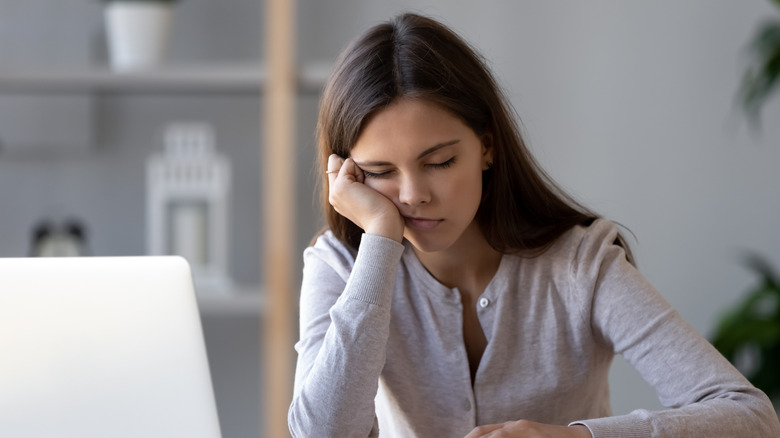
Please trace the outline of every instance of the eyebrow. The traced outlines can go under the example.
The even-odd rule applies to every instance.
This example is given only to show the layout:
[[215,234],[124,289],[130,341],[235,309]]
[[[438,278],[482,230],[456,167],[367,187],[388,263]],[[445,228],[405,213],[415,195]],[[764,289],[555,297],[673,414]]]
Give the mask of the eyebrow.
[[[437,144],[429,148],[420,153],[417,158],[418,160],[437,151],[438,150],[443,148],[449,146],[459,143],[461,141],[458,139],[454,139],[452,140]],[[392,165],[392,163],[384,161],[372,161],[362,162],[354,161],[360,167],[365,166],[372,167],[370,166],[378,167]]]

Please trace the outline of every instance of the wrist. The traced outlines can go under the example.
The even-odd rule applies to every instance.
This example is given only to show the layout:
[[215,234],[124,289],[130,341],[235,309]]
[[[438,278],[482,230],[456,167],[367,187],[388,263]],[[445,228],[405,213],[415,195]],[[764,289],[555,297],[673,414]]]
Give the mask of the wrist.
[[388,238],[400,243],[403,241],[403,232],[404,228],[403,223],[399,216],[396,220],[378,220],[371,223],[365,227],[364,232]]
[[387,237],[388,239],[392,239],[399,243],[403,240],[404,236],[404,232],[403,227],[399,227],[389,224],[383,224],[379,223],[381,224],[371,225],[366,227],[364,231],[368,234],[373,234],[378,236]]
[[593,438],[591,433],[590,431],[585,425],[581,424],[574,424],[569,426],[571,430],[575,432],[575,436],[577,437],[586,438]]

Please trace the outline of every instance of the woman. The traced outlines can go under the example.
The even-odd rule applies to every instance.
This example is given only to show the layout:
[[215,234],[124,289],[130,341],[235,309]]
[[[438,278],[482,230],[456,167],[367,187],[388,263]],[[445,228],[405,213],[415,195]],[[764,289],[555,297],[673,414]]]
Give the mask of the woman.
[[[708,342],[695,333],[634,268],[630,251],[615,226],[566,197],[539,168],[524,145],[509,107],[480,57],[449,29],[430,19],[409,13],[370,29],[343,52],[324,91],[319,120],[319,156],[324,174],[323,204],[329,227],[306,252],[301,301],[301,338],[296,346],[299,356],[289,422],[293,436],[351,436],[450,437],[509,436],[522,437],[638,437],[723,436],[778,437],[780,425],[766,396],[747,382]],[[675,408],[658,412],[641,410],[611,418],[607,374],[615,353],[622,354],[656,390],[662,403]]]

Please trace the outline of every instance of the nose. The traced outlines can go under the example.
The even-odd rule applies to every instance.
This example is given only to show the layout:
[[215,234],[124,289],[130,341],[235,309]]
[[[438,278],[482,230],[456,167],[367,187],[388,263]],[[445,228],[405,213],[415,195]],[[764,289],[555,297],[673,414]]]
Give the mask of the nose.
[[411,206],[415,206],[429,203],[431,199],[431,194],[427,182],[422,176],[408,175],[402,178],[399,189],[399,201],[404,204]]

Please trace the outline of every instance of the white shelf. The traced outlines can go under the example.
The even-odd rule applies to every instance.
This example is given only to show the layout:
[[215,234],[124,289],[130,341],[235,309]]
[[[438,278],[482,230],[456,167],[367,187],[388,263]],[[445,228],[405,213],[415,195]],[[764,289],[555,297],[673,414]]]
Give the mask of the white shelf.
[[[265,66],[258,64],[234,65],[175,65],[165,66],[158,69],[118,72],[106,67],[85,66],[81,67],[52,67],[0,68],[0,93],[204,93],[259,93],[266,87],[267,75]],[[298,74],[298,86],[300,91],[306,93],[318,93],[326,81],[330,68],[328,64],[312,64],[301,68]]]
[[199,308],[203,316],[261,316],[266,310],[266,304],[265,295],[257,288],[247,288],[245,289],[236,289],[228,291],[210,292],[200,292],[196,293]]

